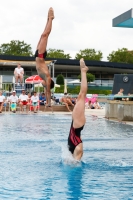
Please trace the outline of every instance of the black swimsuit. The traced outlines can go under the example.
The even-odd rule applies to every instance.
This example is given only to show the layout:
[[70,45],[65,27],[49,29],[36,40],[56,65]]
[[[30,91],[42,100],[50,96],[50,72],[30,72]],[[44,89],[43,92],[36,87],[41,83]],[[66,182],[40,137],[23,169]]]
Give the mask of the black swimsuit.
[[79,128],[74,128],[73,125],[73,121],[72,121],[70,130],[68,140],[68,147],[69,151],[73,154],[75,149],[78,144],[82,143],[82,140],[80,139],[81,131],[82,131],[84,126],[83,126]]

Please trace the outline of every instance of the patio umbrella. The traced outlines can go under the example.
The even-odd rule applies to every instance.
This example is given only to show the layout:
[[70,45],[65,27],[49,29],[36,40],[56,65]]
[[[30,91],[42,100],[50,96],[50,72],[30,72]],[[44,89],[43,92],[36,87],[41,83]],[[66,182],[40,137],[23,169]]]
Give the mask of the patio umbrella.
[[25,83],[33,84],[40,83],[44,80],[38,75],[34,75],[29,77],[25,80]]
[[36,84],[34,84],[34,87],[42,87],[44,86],[40,83]]
[[72,84],[70,83],[74,84],[78,84],[81,83],[79,79],[74,80],[67,83]]
[[60,87],[60,85],[55,83],[54,87]]

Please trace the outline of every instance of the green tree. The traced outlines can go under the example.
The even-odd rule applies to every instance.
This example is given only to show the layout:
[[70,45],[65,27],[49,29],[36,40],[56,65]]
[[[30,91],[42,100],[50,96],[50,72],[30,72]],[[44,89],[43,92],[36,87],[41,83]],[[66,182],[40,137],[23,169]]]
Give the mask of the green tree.
[[[88,82],[93,82],[95,79],[95,75],[94,75],[90,73],[86,73],[87,81]],[[78,75],[78,77],[80,80],[81,82],[81,75],[82,74]]]
[[95,60],[100,61],[102,58],[102,52],[100,51],[96,52],[95,49],[83,49],[85,50],[80,50],[80,52],[76,54],[75,59],[79,59],[78,60],[81,58],[84,58],[84,60]]
[[0,49],[0,54],[6,55],[10,55],[23,56],[33,56],[32,50],[31,46],[27,44],[23,41],[16,40],[12,40],[12,41],[9,42],[11,43],[7,43],[1,44]]
[[47,52],[47,58],[60,58],[67,59],[71,58],[69,54],[65,54],[63,50],[53,49],[48,49]]
[[133,62],[133,50],[131,51],[130,51],[126,48],[121,48],[123,49],[119,49],[116,51],[112,51],[112,54],[111,52],[107,58],[110,62],[116,62],[127,63],[132,64]]
[[60,85],[64,85],[64,76],[61,74],[59,74],[56,79],[56,83]]

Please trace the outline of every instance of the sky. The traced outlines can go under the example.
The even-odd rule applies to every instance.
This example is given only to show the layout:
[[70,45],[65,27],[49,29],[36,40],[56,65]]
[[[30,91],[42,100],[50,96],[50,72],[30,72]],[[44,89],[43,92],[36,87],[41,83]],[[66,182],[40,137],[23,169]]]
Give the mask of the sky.
[[103,53],[102,61],[107,61],[107,57],[112,51],[116,51],[124,47],[129,50],[133,50],[133,29],[129,28],[120,28],[112,27],[112,19],[121,14],[133,8],[133,1],[131,0],[74,0],[31,0],[5,0],[1,1],[0,8],[0,45],[4,43],[10,43],[11,40],[19,40],[31,45],[33,52],[35,51],[37,44],[45,26],[47,18],[47,14],[49,7],[53,7],[55,15],[52,26],[52,30],[49,37],[47,48],[57,49],[64,50],[64,54],[70,54],[73,60],[77,52],[78,54],[80,50],[88,49],[92,48]]

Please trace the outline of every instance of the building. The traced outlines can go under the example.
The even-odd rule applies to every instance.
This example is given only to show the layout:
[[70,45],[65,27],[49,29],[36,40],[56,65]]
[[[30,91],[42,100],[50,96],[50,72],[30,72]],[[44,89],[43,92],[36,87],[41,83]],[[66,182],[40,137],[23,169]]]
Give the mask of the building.
[[[2,55],[0,55],[0,74],[3,78],[3,82],[12,82],[12,80],[14,76],[13,72],[18,63],[20,63],[24,69],[26,77],[37,74],[34,58],[34,57],[11,56]],[[133,64],[117,63],[98,61],[86,61],[86,64],[89,68],[89,72],[95,75],[96,80],[113,80],[114,74],[133,74]],[[76,79],[80,72],[79,67],[79,60],[69,59],[48,59],[47,57],[46,62],[49,67],[50,72],[52,77],[56,79],[57,75],[61,74],[67,79]]]

